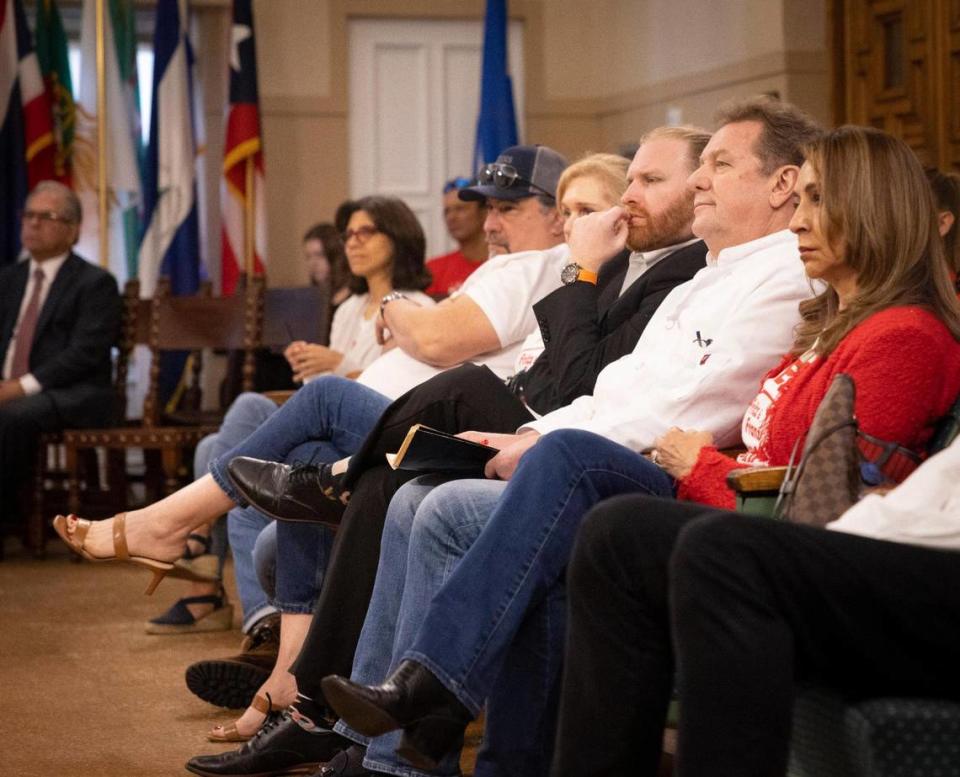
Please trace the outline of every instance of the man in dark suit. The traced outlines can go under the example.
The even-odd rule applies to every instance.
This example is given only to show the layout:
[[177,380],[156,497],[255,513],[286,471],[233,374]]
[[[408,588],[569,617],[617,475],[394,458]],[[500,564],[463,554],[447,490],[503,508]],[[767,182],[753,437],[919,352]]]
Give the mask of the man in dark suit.
[[[431,378],[390,405],[351,462],[342,486],[353,492],[338,533],[309,632],[291,672],[296,676],[302,716],[318,722],[323,715],[320,680],[336,666],[348,674],[373,586],[387,506],[397,487],[417,474],[391,470],[384,462],[384,452],[396,451],[410,426],[418,422],[453,433],[474,429],[511,433],[519,426],[593,391],[596,377],[605,366],[632,351],[651,316],[669,292],[706,265],[706,245],[692,236],[693,193],[686,185],[710,134],[690,127],[673,127],[653,131],[644,138],[628,171],[629,185],[618,208],[578,219],[570,243],[571,264],[564,269],[562,286],[534,305],[545,348],[531,367],[506,385],[489,370],[469,363]],[[236,752],[192,761],[191,771],[202,767],[207,774],[242,774],[255,766],[266,774],[281,771],[299,756],[308,761],[327,745],[287,719],[274,734]],[[285,496],[298,501],[298,508],[317,506],[317,515],[329,515],[331,504],[314,485],[283,493],[287,465],[262,463],[253,467],[268,475],[258,482],[277,485],[264,504],[252,499],[256,506],[274,511]],[[576,239],[578,222],[593,220],[590,233]]]
[[9,521],[15,514],[16,490],[32,469],[39,433],[65,428],[105,425],[114,421],[114,399],[111,388],[111,349],[119,332],[121,304],[115,279],[107,272],[83,260],[71,251],[79,236],[81,209],[76,195],[61,183],[42,181],[27,198],[21,221],[21,241],[29,259],[0,269],[0,502],[0,514]]

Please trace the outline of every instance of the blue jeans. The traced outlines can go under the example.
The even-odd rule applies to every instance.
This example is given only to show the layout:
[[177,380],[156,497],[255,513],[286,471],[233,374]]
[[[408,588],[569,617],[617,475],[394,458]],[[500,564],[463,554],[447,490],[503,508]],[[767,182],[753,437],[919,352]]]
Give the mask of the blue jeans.
[[253,560],[254,545],[259,534],[260,514],[245,505],[226,474],[226,466],[235,456],[249,456],[266,460],[292,463],[298,461],[327,462],[337,460],[354,452],[389,404],[389,399],[353,381],[335,376],[322,376],[300,389],[280,408],[275,408],[268,420],[210,462],[210,473],[223,491],[242,507],[231,511],[228,523],[238,569],[237,576],[244,608],[244,627],[248,628],[272,608],[295,613],[313,612],[332,542],[330,533],[318,525],[286,524],[277,527],[277,549],[282,562],[276,566],[276,597],[271,601],[258,583]]
[[388,398],[354,381],[336,376],[325,375],[317,378],[299,390],[264,423],[244,440],[211,461],[210,473],[221,489],[238,505],[245,506],[245,502],[233,486],[227,474],[227,466],[234,457],[244,456],[279,462],[314,461],[331,461],[348,456],[356,450],[389,404]]
[[[248,631],[250,626],[263,617],[275,611],[258,583],[253,571],[252,552],[257,535],[271,521],[268,517],[252,508],[230,510],[226,521],[216,520],[211,531],[211,551],[218,556],[221,574],[229,543],[234,559],[234,569],[243,616],[243,632]],[[194,461],[194,477],[198,478],[208,473],[212,461],[243,441],[266,421],[278,408],[275,402],[258,393],[247,392],[239,395],[229,407],[218,432],[202,439],[195,450]]]
[[[580,523],[589,508],[606,498],[625,493],[644,493],[672,497],[674,483],[662,470],[634,452],[591,433],[565,429],[545,436],[527,452],[495,505],[481,533],[432,600],[415,639],[398,657],[423,663],[475,715],[488,699],[487,739],[477,765],[477,776],[546,774],[549,768],[564,633],[563,576]],[[454,529],[462,517],[439,508]],[[539,726],[539,733],[531,738],[531,726]],[[411,547],[408,560],[421,549]]]
[[[506,483],[492,480],[457,481],[444,485],[444,476],[428,475],[407,483],[399,489],[392,499],[386,516],[376,581],[355,656],[351,679],[364,684],[378,684],[395,668],[402,650],[413,642],[433,594],[440,588],[481,531]],[[337,731],[357,742],[369,746],[363,765],[374,771],[407,776],[426,774],[400,761],[394,752],[399,742],[401,732],[393,732],[371,740],[352,730],[341,720],[336,726]],[[458,753],[450,753],[432,774],[455,775],[460,770]]]
[[[324,526],[304,523],[287,523],[280,521],[271,523],[257,536],[253,551],[253,564],[259,584],[269,599],[271,605],[281,612],[302,614],[313,612],[327,566],[332,545],[332,532]],[[282,556],[283,564],[278,562]]]

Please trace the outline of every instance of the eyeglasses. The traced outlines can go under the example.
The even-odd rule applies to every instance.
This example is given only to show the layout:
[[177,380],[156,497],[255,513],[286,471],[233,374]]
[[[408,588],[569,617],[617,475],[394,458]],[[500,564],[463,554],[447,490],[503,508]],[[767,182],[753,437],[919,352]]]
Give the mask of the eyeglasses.
[[505,164],[493,163],[485,166],[478,172],[478,179],[481,184],[491,184],[500,189],[508,189],[518,183],[534,189],[555,200],[555,194],[548,191],[529,180],[521,177],[515,167]]
[[472,181],[465,177],[459,176],[446,182],[443,187],[443,195],[455,190],[459,190],[471,185]]
[[354,229],[346,229],[341,235],[341,239],[345,245],[351,238],[356,237],[361,244],[366,242],[372,237],[381,231],[375,226],[369,225],[365,225]]
[[60,223],[71,223],[72,219],[52,211],[41,211],[25,210],[20,212],[20,219],[25,222],[35,220],[42,222]]

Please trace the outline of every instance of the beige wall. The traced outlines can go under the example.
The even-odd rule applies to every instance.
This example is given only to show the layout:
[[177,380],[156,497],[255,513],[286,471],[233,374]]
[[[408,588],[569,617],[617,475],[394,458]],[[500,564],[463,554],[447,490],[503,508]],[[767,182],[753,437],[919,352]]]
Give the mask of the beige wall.
[[[573,157],[587,150],[616,150],[621,144],[635,141],[645,130],[673,119],[709,125],[716,106],[727,98],[772,91],[807,108],[820,119],[828,122],[830,101],[825,0],[510,0],[511,16],[525,20],[526,113],[527,141],[546,143]],[[288,285],[305,281],[298,253],[300,235],[315,220],[328,219],[348,191],[347,162],[346,28],[350,17],[482,18],[483,0],[255,0],[260,90],[266,154],[271,285]],[[229,12],[227,5],[208,0],[201,8],[203,80],[206,86],[207,153],[216,161],[222,154],[223,66]],[[219,166],[209,165],[208,185],[216,186]],[[217,251],[219,229],[211,230],[211,249]]]

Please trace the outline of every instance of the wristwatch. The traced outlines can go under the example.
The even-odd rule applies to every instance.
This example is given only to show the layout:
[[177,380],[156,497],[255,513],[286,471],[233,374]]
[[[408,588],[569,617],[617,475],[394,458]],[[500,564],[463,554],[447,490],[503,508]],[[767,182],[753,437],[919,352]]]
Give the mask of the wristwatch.
[[399,291],[394,290],[388,293],[381,298],[379,309],[380,317],[383,318],[384,310],[385,306],[389,303],[401,299],[408,299],[406,295]]
[[582,281],[596,285],[598,276],[596,272],[590,271],[573,262],[565,266],[561,272],[561,280],[564,285],[570,285],[578,281]]

